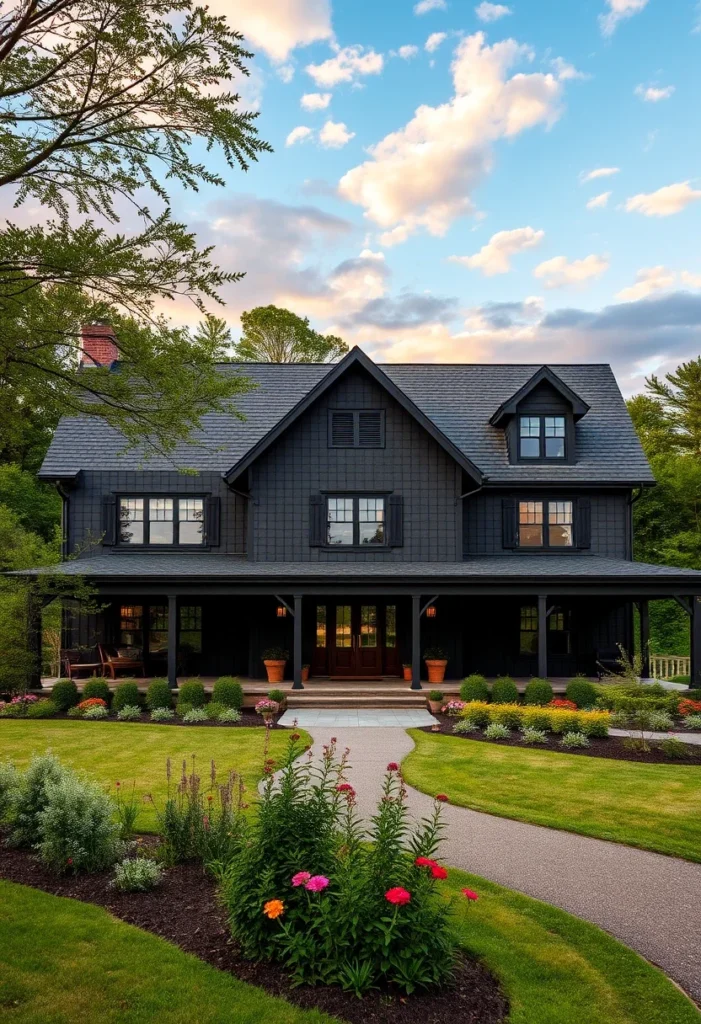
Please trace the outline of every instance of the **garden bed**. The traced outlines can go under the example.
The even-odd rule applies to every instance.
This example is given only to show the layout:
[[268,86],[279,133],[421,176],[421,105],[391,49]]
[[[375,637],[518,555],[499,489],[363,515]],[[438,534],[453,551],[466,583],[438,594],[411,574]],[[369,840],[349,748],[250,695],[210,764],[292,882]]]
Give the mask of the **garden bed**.
[[[0,841],[0,877],[56,895],[99,905],[121,920],[158,935],[213,966],[305,1009],[315,1008],[353,1024],[497,1024],[508,1016],[508,1003],[493,975],[478,961],[464,956],[457,971],[454,985],[440,993],[398,997],[378,992],[360,999],[337,988],[320,986],[292,988],[284,972],[274,964],[252,962],[242,958],[230,936],[225,912],[218,902],[213,879],[196,863],[165,869],[162,884],[153,891],[142,893],[120,893],[111,887],[112,872],[72,876],[57,876],[46,869],[29,851],[10,848]],[[155,836],[143,837],[143,845],[156,845]]]
[[[146,724],[155,726],[212,727],[220,728],[243,727],[264,727],[266,723],[260,715],[251,710],[243,709],[241,713],[241,719],[237,722],[223,722],[207,720],[190,723],[183,722],[182,718],[177,717],[163,721],[152,721],[148,712],[144,712],[139,719],[130,719],[129,723]],[[68,715],[65,711],[45,718],[34,718],[30,716],[6,717],[0,716],[0,721],[33,721],[37,722],[78,721],[89,721],[88,719],[78,718]],[[108,717],[97,720],[103,723],[127,724],[117,719],[116,713],[111,713]],[[272,723],[273,728],[277,728],[277,722],[283,711],[274,717]]]
[[[546,750],[569,754],[655,764],[701,764],[701,745],[685,744],[688,754],[683,758],[668,756],[656,745],[657,741],[651,740],[652,748],[647,752],[630,749],[626,744],[624,737],[610,736],[603,738],[590,738],[588,748],[565,748],[559,745],[560,736],[550,733],[547,744],[525,744],[517,730],[513,730],[511,736],[506,739],[488,739],[480,728],[470,733],[458,734],[453,732],[453,727],[459,718],[438,714],[434,716],[440,724],[440,733],[457,739],[481,742],[499,746],[508,746],[534,750]],[[432,727],[422,727],[420,731],[429,733],[433,731]]]

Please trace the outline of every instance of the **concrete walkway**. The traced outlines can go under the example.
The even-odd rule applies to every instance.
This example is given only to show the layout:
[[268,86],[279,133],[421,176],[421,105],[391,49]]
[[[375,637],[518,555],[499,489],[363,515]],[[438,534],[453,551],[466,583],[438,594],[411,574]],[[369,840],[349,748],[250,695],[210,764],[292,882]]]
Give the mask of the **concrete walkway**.
[[[701,1003],[701,865],[616,844],[506,819],[447,804],[445,808],[446,839],[440,851],[444,862],[553,904],[601,927],[660,967]],[[310,727],[316,748],[335,735],[339,748],[351,747],[349,779],[357,789],[359,810],[366,817],[375,810],[384,771],[389,760],[400,762],[413,748],[412,738],[401,728],[330,728]],[[409,787],[409,807],[415,818],[427,814],[433,799]],[[563,799],[566,799],[566,782],[563,778]]]
[[[645,738],[649,740],[661,740],[673,738],[692,745],[701,745],[701,733],[695,732],[646,732],[644,734]],[[609,729],[609,734],[613,736],[628,737],[633,737],[637,738],[641,735],[639,731],[622,729]]]

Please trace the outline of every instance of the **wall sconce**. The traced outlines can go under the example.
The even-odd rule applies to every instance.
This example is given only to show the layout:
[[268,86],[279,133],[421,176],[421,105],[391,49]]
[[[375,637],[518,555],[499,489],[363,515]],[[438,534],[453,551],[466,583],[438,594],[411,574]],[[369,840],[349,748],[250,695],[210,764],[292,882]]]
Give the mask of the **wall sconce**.
[[287,615],[287,608],[283,605],[278,605],[276,611],[278,618],[285,618]]
[[429,605],[426,610],[426,618],[436,618],[436,605]]

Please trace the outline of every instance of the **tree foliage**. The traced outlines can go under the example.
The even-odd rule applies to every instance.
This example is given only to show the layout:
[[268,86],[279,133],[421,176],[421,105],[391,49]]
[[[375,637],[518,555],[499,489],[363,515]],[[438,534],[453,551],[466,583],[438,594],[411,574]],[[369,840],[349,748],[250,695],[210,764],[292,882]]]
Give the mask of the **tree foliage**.
[[348,346],[340,337],[320,334],[310,327],[308,318],[302,318],[290,311],[273,305],[269,305],[242,312],[241,317],[243,335],[235,349],[235,357],[243,361],[281,363],[300,362],[305,363],[334,361],[348,351]]

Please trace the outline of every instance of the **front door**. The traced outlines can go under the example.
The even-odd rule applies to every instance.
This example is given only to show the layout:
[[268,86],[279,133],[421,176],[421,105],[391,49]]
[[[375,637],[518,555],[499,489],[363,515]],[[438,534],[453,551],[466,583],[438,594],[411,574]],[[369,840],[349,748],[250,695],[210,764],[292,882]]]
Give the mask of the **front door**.
[[330,675],[334,677],[343,677],[354,678],[366,676],[380,676],[382,672],[382,647],[380,637],[378,604],[345,603],[330,606],[333,614],[329,639]]

